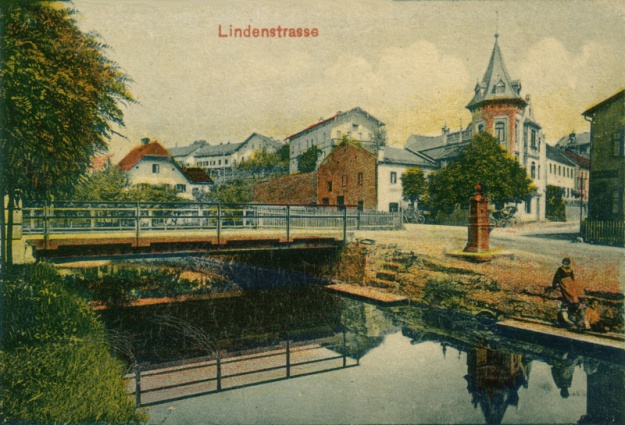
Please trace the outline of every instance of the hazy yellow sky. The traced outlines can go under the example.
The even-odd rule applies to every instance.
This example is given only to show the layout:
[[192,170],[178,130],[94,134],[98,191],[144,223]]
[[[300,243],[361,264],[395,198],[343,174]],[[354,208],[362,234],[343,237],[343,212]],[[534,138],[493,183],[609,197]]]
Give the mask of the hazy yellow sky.
[[[84,31],[96,31],[111,48],[108,53],[132,78],[131,90],[139,102],[125,109],[126,128],[121,131],[130,139],[114,138],[110,149],[117,161],[144,136],[159,140],[167,147],[182,146],[202,138],[212,143],[241,141],[254,131],[280,139],[340,110],[359,106],[386,123],[390,141],[402,144],[410,134],[438,134],[445,121],[454,130],[471,119],[465,106],[471,99],[475,83],[483,77],[498,30],[504,61],[512,79],[521,79],[522,95],[531,94],[537,120],[542,124],[548,142],[554,142],[572,130],[580,132],[590,129],[580,113],[625,86],[625,8],[620,0],[554,1],[506,1],[270,0],[244,1],[218,0],[74,0],[80,24]],[[319,36],[314,38],[236,38],[219,36],[219,24],[224,32],[230,26],[260,28],[287,27],[318,28]]]

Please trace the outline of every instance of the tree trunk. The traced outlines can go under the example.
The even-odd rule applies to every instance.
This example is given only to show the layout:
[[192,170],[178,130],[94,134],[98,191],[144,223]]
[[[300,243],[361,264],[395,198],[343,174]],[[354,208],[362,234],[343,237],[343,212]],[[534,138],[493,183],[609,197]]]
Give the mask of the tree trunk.
[[15,196],[12,190],[8,195],[8,203],[7,208],[8,214],[6,234],[6,267],[9,268],[12,266],[13,262],[13,241],[12,243],[13,237],[14,211],[15,211]]
[[5,205],[5,196],[3,188],[0,190],[1,202],[2,200],[0,211],[0,267],[2,275],[6,270],[6,238],[5,215],[6,210]]

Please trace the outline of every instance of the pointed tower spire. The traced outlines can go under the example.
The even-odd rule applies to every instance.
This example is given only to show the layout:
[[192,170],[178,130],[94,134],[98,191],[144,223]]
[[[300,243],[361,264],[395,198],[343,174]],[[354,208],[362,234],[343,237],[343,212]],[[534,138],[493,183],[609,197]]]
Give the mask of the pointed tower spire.
[[517,100],[524,104],[525,102],[520,95],[521,86],[519,81],[513,81],[510,77],[504,63],[501,51],[498,42],[499,34],[495,32],[495,42],[487,68],[481,82],[476,85],[475,95],[467,107],[471,112],[475,107],[480,106],[483,102],[493,100]]

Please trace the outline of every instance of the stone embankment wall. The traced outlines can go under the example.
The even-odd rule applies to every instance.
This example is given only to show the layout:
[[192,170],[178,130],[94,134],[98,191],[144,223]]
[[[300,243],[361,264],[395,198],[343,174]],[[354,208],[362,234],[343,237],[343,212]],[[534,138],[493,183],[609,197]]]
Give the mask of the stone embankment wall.
[[[414,302],[476,314],[486,314],[497,318],[510,317],[522,317],[555,322],[560,303],[559,291],[544,292],[545,285],[530,284],[521,286],[491,277],[478,271],[468,262],[465,268],[456,261],[416,254],[411,251],[399,249],[394,245],[353,243],[345,247],[336,263],[332,275],[333,279],[358,285],[375,287],[385,291],[408,296]],[[589,306],[589,318],[595,330],[617,332],[623,332],[623,294],[586,290],[587,302]]]

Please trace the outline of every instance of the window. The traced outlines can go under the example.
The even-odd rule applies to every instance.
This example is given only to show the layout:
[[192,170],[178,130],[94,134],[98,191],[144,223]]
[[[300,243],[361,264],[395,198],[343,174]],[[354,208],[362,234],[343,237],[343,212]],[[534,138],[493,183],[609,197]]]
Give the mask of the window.
[[537,130],[533,129],[531,131],[531,139],[530,137],[531,148],[535,149],[537,148],[536,141],[536,131]]
[[532,162],[531,165],[531,178],[534,179],[535,179],[536,175],[536,166],[535,162]]
[[327,188],[328,192],[332,192],[332,181],[328,181],[327,184]]
[[532,199],[531,197],[528,197],[525,202],[525,212],[528,214],[530,214],[532,211],[531,205]]
[[364,209],[364,201],[360,200],[359,202],[358,200],[358,211],[363,211]]
[[152,164],[152,173],[157,174],[160,172],[160,165],[158,164]]
[[357,176],[357,181],[359,186],[362,186],[363,184],[364,178],[364,174],[361,172],[359,172]]
[[615,157],[619,157],[624,155],[623,137],[622,137],[620,133],[616,133],[612,135],[613,155]]
[[346,187],[348,184],[348,176],[346,175],[342,175],[341,181],[342,187]]
[[344,202],[344,196],[338,196],[337,199],[337,205],[341,206],[345,205]]
[[397,173],[395,172],[390,172],[390,183],[392,184],[396,184],[397,182]]
[[218,161],[218,165],[221,165],[222,161],[221,159],[219,160]]
[[354,130],[357,130],[359,126],[358,124],[354,123],[353,122],[352,126]]
[[553,172],[552,168],[552,164],[549,164],[549,173],[552,174]]
[[329,198],[325,197],[327,198],[322,198],[322,205],[329,205]]
[[622,212],[623,202],[623,191],[621,190],[614,190],[612,193],[612,214],[619,214]]
[[177,192],[181,193],[186,192],[186,185],[184,184],[176,184],[175,187],[176,192]]
[[228,159],[225,159],[224,162],[225,165],[228,165]]
[[501,79],[494,87],[493,85],[492,93],[495,94],[503,94],[505,91],[505,84]]
[[399,207],[398,203],[389,203],[389,212],[397,212],[399,211]]
[[497,122],[495,125],[495,135],[499,142],[507,145],[506,132],[505,123],[503,122]]

